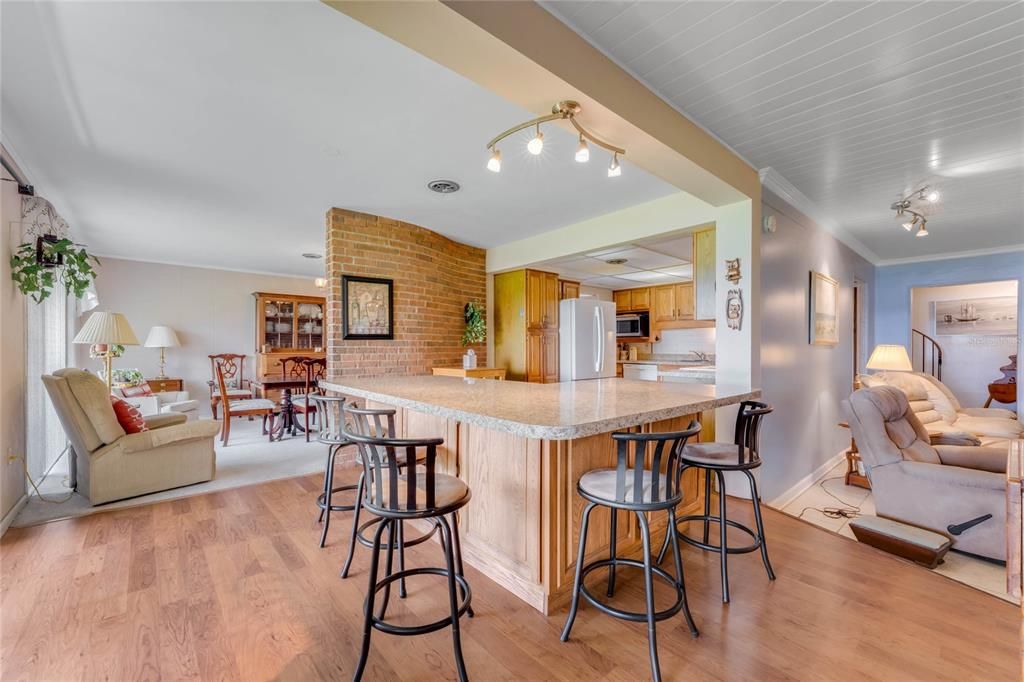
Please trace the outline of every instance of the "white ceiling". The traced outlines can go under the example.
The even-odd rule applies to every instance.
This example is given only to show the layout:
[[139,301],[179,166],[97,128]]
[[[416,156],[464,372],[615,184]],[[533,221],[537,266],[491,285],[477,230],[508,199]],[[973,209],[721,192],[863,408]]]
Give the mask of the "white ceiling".
[[[605,2],[543,2],[544,6],[678,109],[723,140],[757,168],[772,167],[815,203],[831,220],[864,244],[879,260],[909,258],[1024,244],[1024,2],[765,2],[761,1]],[[927,184],[940,189],[944,201],[928,222],[930,236],[918,240],[898,227],[889,206],[903,192]]]
[[[485,171],[486,142],[498,132],[533,115],[321,3],[312,0],[301,2],[2,3],[2,138],[43,195],[51,199],[94,252],[119,257],[311,276],[322,273],[322,262],[302,259],[300,253],[323,251],[324,214],[332,205],[413,222],[472,245],[490,247],[676,192],[675,188],[626,163],[621,178],[606,178],[607,155],[595,148],[590,164],[574,163],[575,136],[552,126],[546,129],[544,154],[536,158],[525,152],[526,131],[520,145],[505,144],[502,173]],[[438,195],[425,189],[427,181],[448,178],[463,184],[457,195]]]
[[[592,251],[540,262],[530,266],[542,270],[558,273],[562,278],[579,282],[587,286],[617,290],[691,281],[693,277],[692,266],[692,237],[688,234],[677,234],[669,236],[661,236]],[[626,263],[609,263],[608,261],[625,259]]]

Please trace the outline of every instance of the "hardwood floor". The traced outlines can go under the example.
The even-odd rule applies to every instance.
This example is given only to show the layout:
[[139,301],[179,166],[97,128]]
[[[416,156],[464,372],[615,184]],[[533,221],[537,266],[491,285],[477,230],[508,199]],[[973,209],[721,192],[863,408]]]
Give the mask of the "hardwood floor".
[[[0,677],[4,680],[347,680],[358,654],[369,551],[359,546],[350,579],[339,579],[351,515],[335,514],[326,549],[319,550],[314,498],[321,486],[315,475],[9,531],[0,545]],[[679,617],[658,625],[662,673],[670,680],[1020,680],[1019,642],[1020,610],[1002,601],[777,512],[765,508],[768,543],[778,580],[770,584],[756,553],[731,558],[732,604],[721,605],[717,557],[685,547],[688,598],[702,636],[692,640]],[[566,610],[546,618],[468,567],[477,618],[463,621],[465,659],[472,679],[639,680],[649,675],[645,625],[614,620],[583,603],[568,645],[558,641]],[[430,680],[455,678],[449,630],[402,639],[375,632],[366,680]],[[392,599],[388,616],[399,622],[424,622],[442,614],[448,599],[442,579],[424,577],[411,580],[409,599]],[[636,609],[642,602],[642,582],[632,573],[622,572],[616,601]],[[441,552],[436,542],[409,549],[408,564],[441,565]],[[729,500],[738,519],[748,514],[748,504]]]

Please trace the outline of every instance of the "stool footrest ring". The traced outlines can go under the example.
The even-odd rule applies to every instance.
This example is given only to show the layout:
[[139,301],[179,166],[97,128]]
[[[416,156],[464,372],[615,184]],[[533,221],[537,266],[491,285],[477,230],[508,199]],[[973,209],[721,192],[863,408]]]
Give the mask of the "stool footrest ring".
[[[451,625],[453,621],[450,615],[428,624],[400,626],[392,624],[378,618],[374,615],[372,619],[372,625],[376,629],[389,634],[404,636],[410,636],[431,633]],[[396,572],[375,583],[374,592],[379,591],[391,583],[411,576],[422,575],[435,575],[447,578],[449,574],[446,568],[422,567]],[[461,592],[463,597],[457,611],[458,617],[462,617],[469,610],[472,597],[470,586],[463,576],[455,575],[455,581]],[[367,605],[364,600],[364,612]]]
[[[644,569],[644,563],[639,560],[615,557],[617,558],[599,560],[586,565],[581,572],[579,592],[582,596],[595,607],[607,614],[620,619],[638,622],[647,622],[648,618],[646,611],[642,612],[635,612],[627,611],[611,606],[595,597],[589,590],[585,583],[586,576],[592,571],[610,566],[618,567],[623,566]],[[685,599],[684,592],[674,577],[656,565],[651,565],[652,575],[656,575],[670,584],[676,591],[676,600],[673,605],[654,614],[655,621],[660,621],[670,618],[678,613],[682,609]]]
[[[355,510],[356,504],[347,505],[340,504],[331,504],[330,511],[346,512]],[[352,484],[336,487],[332,489],[332,495],[337,493],[357,490],[357,485]],[[327,506],[325,499],[326,497],[325,493],[320,493],[315,501],[318,508],[326,510]]]
[[[374,545],[373,541],[368,539],[364,535],[364,531],[383,521],[384,517],[375,517],[361,524],[357,529],[356,538],[359,543],[364,546],[372,549]],[[438,530],[439,526],[435,524],[432,529],[413,539],[404,539],[403,544],[406,548],[420,544],[434,537]],[[381,550],[388,550],[389,542],[381,542]]]
[[[726,519],[727,526],[735,528],[748,534],[755,540],[752,544],[739,547],[727,547],[727,554],[741,554],[748,553],[758,550],[762,544],[756,532],[744,525],[730,519]],[[677,529],[677,537],[688,544],[707,551],[721,553],[721,546],[703,542],[690,537]],[[720,523],[721,518],[711,515],[690,515],[677,518],[677,524],[688,521]]]

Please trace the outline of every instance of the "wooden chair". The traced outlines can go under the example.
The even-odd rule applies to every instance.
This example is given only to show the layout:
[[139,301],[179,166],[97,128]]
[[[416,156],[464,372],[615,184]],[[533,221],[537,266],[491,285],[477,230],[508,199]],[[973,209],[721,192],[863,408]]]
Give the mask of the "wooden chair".
[[314,395],[323,395],[324,391],[320,389],[318,383],[320,379],[324,378],[326,371],[326,360],[321,358],[304,358],[302,364],[305,369],[305,382],[302,394],[292,396],[292,403],[294,412],[304,415],[304,425],[306,441],[310,442],[310,423],[312,414],[315,425],[317,413],[317,403],[309,398]]
[[[220,395],[227,397],[223,402],[223,416],[221,432],[221,440],[223,445],[228,445],[232,416],[261,416],[263,421],[263,432],[268,434],[269,441],[273,441],[274,428],[275,404],[272,400],[250,398],[234,399],[227,389],[225,375],[221,364],[215,364],[214,368]],[[269,428],[267,423],[269,418]]]
[[249,380],[245,378],[244,366],[246,355],[227,353],[208,356],[211,362],[211,378],[208,382],[210,393],[211,410],[214,420],[218,418],[218,405],[221,401],[225,389],[219,385],[218,376],[218,367],[222,368],[224,379],[224,384],[229,386],[226,395],[232,399],[253,399],[253,392]]

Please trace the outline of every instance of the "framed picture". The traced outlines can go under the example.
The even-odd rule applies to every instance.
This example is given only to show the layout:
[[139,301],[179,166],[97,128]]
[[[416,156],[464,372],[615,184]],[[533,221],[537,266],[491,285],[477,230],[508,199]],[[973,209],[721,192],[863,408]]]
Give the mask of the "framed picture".
[[809,335],[809,341],[812,345],[833,346],[838,345],[837,317],[839,285],[838,281],[819,272],[811,271],[810,276]]
[[393,280],[387,279],[342,275],[342,284],[343,340],[364,340],[377,339],[390,340],[394,338],[394,327]]
[[973,298],[934,302],[935,335],[1013,336],[1018,334],[1017,315],[1017,296],[1002,296],[1001,297]]

